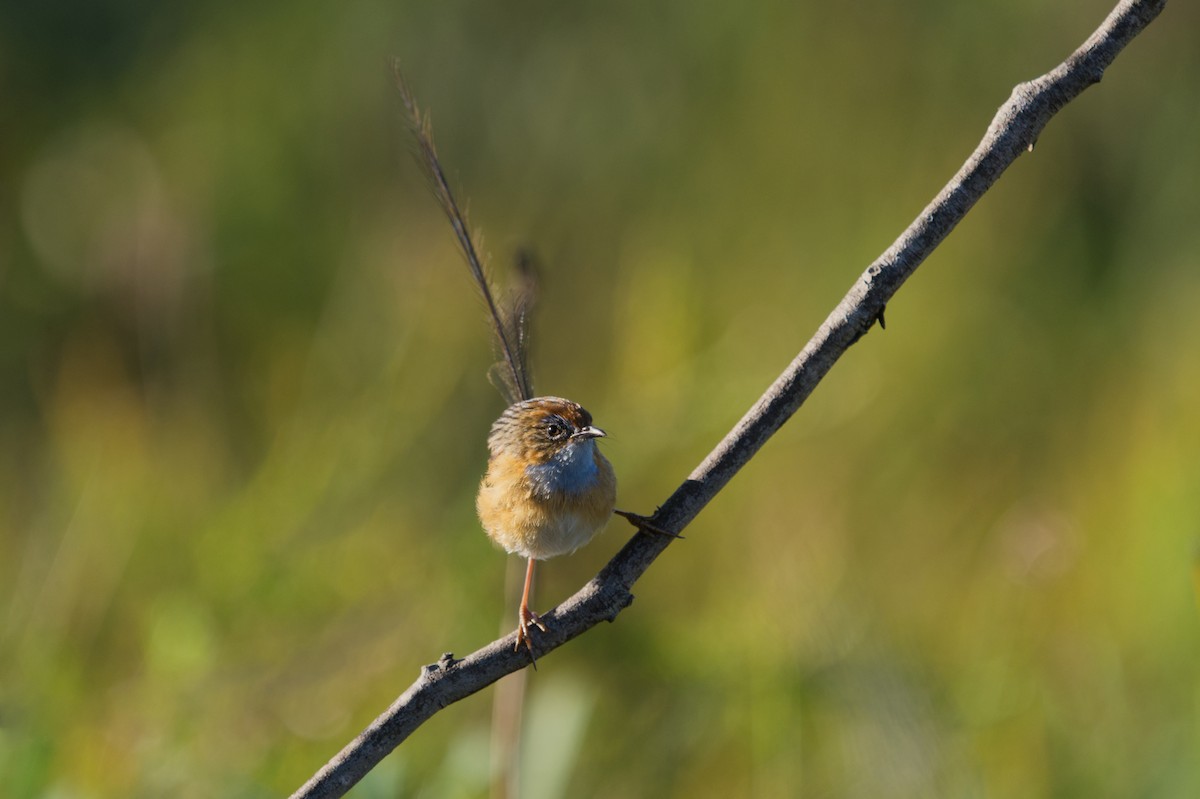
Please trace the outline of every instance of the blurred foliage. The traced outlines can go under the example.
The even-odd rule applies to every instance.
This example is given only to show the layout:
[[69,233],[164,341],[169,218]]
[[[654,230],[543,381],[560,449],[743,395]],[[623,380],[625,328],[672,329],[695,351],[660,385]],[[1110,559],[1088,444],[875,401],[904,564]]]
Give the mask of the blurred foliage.
[[[487,383],[488,331],[440,213],[408,157],[386,59],[396,54],[434,120],[442,155],[487,239],[499,280],[518,246],[532,246],[546,263],[535,360],[541,390],[582,400],[607,430],[625,507],[649,511],[677,485],[788,362],[868,262],[888,245],[961,163],[1012,86],[1057,64],[1108,14],[1111,1],[854,4],[528,3],[65,3],[0,4],[0,661],[0,789],[7,797],[267,797],[290,793],[445,650],[463,654],[492,639],[505,612],[504,563],[473,519],[473,495],[499,399]],[[654,566],[625,615],[547,658],[530,681],[528,796],[1200,796],[1200,639],[1196,600],[1200,507],[1200,248],[1196,175],[1200,173],[1200,15],[1178,2],[1119,58],[1103,82],[1065,110],[889,306],[887,333],[873,332],[847,355],[802,410]],[[485,795],[490,691],[441,712],[355,790],[358,797]],[[597,570],[631,532],[618,523],[587,549],[543,568],[538,605],[550,607]]]

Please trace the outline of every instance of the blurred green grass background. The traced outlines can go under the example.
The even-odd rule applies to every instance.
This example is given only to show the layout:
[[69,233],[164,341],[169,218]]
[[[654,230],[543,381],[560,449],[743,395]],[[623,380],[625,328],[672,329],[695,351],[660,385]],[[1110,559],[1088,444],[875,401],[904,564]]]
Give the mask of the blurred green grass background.
[[[410,160],[386,60],[396,54],[434,123],[442,157],[486,238],[500,282],[514,250],[532,246],[544,263],[534,362],[540,390],[581,400],[606,430],[624,507],[648,512],[680,482],[795,354],[842,294],[959,167],[1014,84],[1055,66],[1101,22],[1110,2],[749,3],[230,3],[2,4],[0,12],[0,629],[0,793],[13,797],[269,797],[293,791],[444,651],[465,654],[495,637],[505,613],[504,559],[481,534],[472,508],[488,427],[502,406],[486,379],[488,331],[445,224]],[[1200,56],[1196,7],[1174,2],[1096,86],[1064,111],[888,307],[888,327],[855,346],[797,415],[648,573],[629,612],[549,657],[530,682],[528,796],[1200,796],[1200,671],[1195,558],[1200,538]],[[437,714],[354,792],[359,797],[486,796],[489,691]],[[630,534],[617,522],[588,548],[542,569],[538,606],[551,607],[597,571]]]

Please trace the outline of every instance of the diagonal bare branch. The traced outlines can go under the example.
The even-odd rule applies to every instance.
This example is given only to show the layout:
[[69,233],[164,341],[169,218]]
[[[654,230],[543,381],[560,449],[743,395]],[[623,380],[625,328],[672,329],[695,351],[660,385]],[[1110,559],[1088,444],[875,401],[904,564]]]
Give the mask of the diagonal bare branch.
[[[1039,78],[1017,85],[994,117],[979,145],[954,177],[889,248],[869,266],[791,364],[720,443],[663,504],[652,520],[663,529],[681,531],[795,412],[842,354],[879,320],[887,302],[1021,153],[1030,151],[1047,122],[1070,101],[1099,80],[1120,51],[1162,11],[1167,0],[1122,0],[1092,36],[1060,65]],[[341,796],[420,725],[439,710],[530,664],[527,653],[514,649],[515,634],[510,634],[459,660],[446,653],[437,663],[424,667],[418,680],[365,730],[293,795],[293,799],[324,799]],[[535,640],[539,655],[546,654],[603,621],[611,621],[633,601],[632,586],[673,540],[665,536],[637,533],[600,572],[564,603],[543,616],[551,631]]]

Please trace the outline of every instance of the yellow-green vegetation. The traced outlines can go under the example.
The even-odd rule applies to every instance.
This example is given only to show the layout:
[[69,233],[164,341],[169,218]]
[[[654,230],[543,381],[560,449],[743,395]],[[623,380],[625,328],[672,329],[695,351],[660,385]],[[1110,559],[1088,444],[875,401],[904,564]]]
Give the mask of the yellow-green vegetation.
[[[6,4],[0,10],[0,795],[11,797],[273,797],[293,791],[443,652],[467,653],[512,627],[503,554],[491,547],[473,514],[488,427],[503,407],[487,380],[489,330],[444,220],[411,161],[387,59],[397,55],[436,128],[441,155],[491,254],[498,284],[515,249],[529,245],[544,263],[534,360],[538,389],[582,401],[606,431],[624,508],[648,513],[678,484],[795,354],[844,291],[959,167],[1014,84],[1047,71],[1080,43],[1110,10],[1110,0],[1081,3],[464,3]],[[1200,65],[1196,7],[1177,2],[1119,57],[1103,82],[1066,109],[889,305],[887,323],[853,348],[798,414],[649,571],[629,611],[545,659],[530,680],[526,777],[531,797],[928,796],[1200,796],[1200,625],[1196,557],[1200,541]],[[438,713],[354,792],[361,798],[486,796],[490,691]],[[536,606],[544,611],[597,571],[632,531],[619,520],[583,551],[543,567]]]

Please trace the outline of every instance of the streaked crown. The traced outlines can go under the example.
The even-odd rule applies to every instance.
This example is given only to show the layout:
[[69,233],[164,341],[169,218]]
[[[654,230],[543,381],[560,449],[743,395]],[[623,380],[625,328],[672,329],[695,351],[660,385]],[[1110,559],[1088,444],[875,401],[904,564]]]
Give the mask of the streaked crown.
[[488,440],[489,450],[493,456],[504,454],[525,458],[534,463],[545,462],[569,444],[604,436],[605,432],[593,426],[591,414],[577,403],[560,397],[538,397],[518,402],[508,407],[492,426]]

